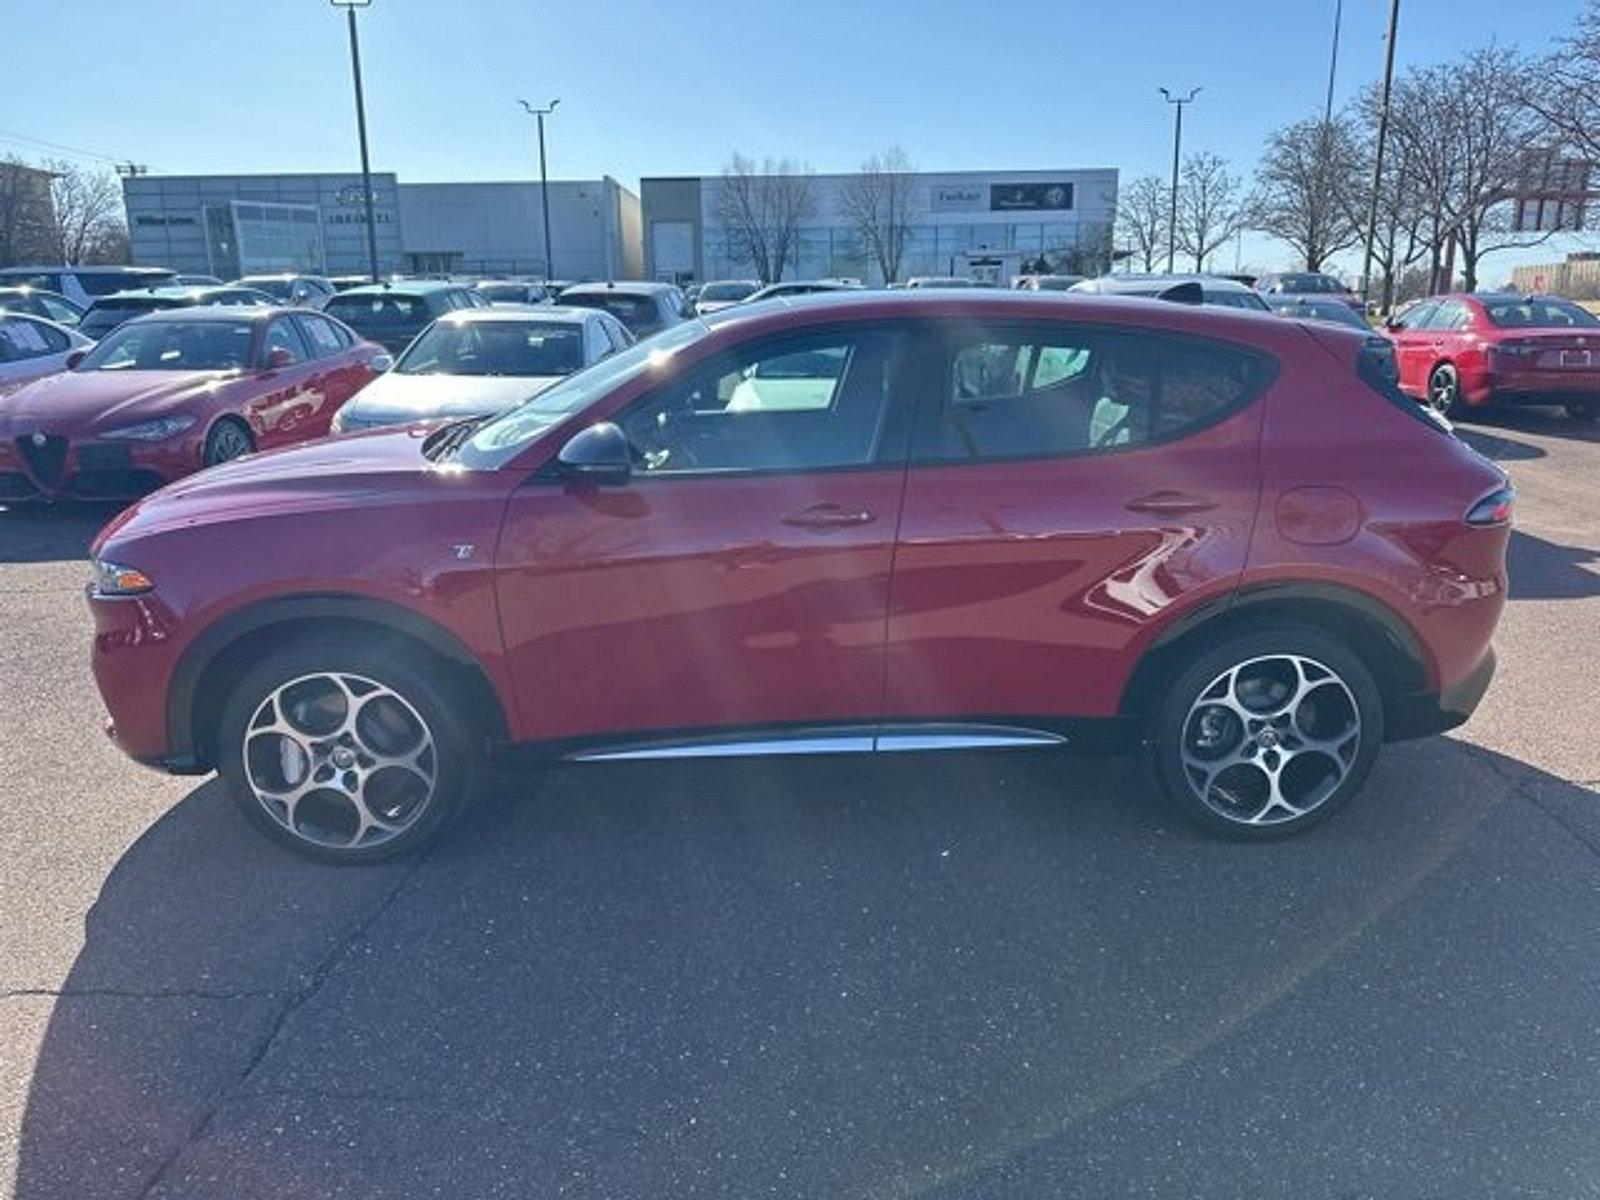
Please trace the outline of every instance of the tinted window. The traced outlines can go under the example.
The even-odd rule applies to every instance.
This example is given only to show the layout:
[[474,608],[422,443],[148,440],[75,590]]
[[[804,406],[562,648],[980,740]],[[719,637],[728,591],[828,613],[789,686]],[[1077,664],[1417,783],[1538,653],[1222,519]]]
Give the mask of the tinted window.
[[881,332],[852,332],[762,341],[700,367],[631,406],[619,422],[635,451],[641,475],[674,475],[737,471],[800,470],[865,465],[877,459],[886,421],[893,356],[901,335]]
[[527,285],[512,283],[484,283],[477,286],[476,290],[485,299],[493,303],[508,303],[521,302],[529,298]]
[[64,300],[54,296],[43,294],[38,294],[33,298],[44,316],[59,323],[70,326],[76,325],[81,317],[81,310]]
[[264,364],[276,351],[287,351],[292,357],[292,362],[297,363],[305,361],[309,356],[306,345],[289,317],[280,317],[270,323],[264,336],[261,351],[261,360]]
[[1426,324],[1432,317],[1438,305],[1436,301],[1421,301],[1405,312],[1399,317],[1398,324],[1402,329],[1415,330],[1426,328]]
[[244,277],[237,282],[263,292],[277,299],[286,300],[290,298],[292,289],[292,281],[284,278],[262,277]]
[[252,323],[220,320],[189,321],[163,318],[124,326],[111,333],[90,351],[80,366],[79,370],[222,370],[243,368],[247,363],[253,331]]
[[1535,298],[1481,302],[1489,319],[1497,327],[1514,328],[1563,328],[1600,326],[1600,319],[1578,305],[1568,301],[1543,297]]
[[1267,377],[1264,361],[1249,352],[1195,340],[1059,326],[1053,328],[982,335],[974,333],[954,346],[945,398],[939,418],[919,423],[917,457],[950,460],[1039,456],[1115,449],[1178,436],[1212,423],[1253,396]]
[[81,319],[78,328],[85,335],[97,338],[132,318],[162,306],[154,302],[140,301],[128,301],[115,303],[95,302]]
[[412,326],[425,323],[431,315],[424,300],[415,296],[387,294],[353,295],[346,293],[332,298],[327,302],[326,311],[358,329]]
[[662,322],[653,297],[621,293],[594,293],[564,294],[560,299],[560,304],[596,309],[610,313],[636,335],[650,332],[660,327]]
[[159,286],[167,282],[172,276],[171,272],[80,271],[76,273],[77,282],[89,296],[103,296],[140,287]]
[[697,301],[736,301],[744,299],[753,293],[757,288],[756,283],[745,281],[726,281],[708,283],[698,292]]

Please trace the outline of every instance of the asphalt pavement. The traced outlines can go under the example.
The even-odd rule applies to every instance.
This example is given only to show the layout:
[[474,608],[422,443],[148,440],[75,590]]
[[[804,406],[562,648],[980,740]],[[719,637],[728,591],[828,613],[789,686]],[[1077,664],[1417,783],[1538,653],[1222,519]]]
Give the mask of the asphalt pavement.
[[573,766],[505,784],[425,857],[377,868],[332,869],[288,857],[247,828],[209,780],[169,779],[129,764],[106,741],[88,668],[83,549],[108,510],[0,511],[0,1192],[21,1197],[849,1197],[1574,1197],[1600,1193],[1600,542],[1600,434],[1550,413],[1521,413],[1465,428],[1470,441],[1508,467],[1521,493],[1499,675],[1478,717],[1453,735],[1388,748],[1365,795],[1324,827],[1285,843],[1249,847],[1209,841],[1174,819],[1128,762],[1043,753]]

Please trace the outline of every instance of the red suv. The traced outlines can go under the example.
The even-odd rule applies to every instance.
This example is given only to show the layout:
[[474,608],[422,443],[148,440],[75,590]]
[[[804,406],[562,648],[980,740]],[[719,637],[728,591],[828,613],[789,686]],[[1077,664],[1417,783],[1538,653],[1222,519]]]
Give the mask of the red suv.
[[1562,404],[1573,419],[1588,421],[1600,415],[1600,319],[1571,301],[1553,297],[1512,294],[1461,294],[1424,299],[1397,316],[1387,327],[1397,349],[1400,387],[1445,416],[1459,417],[1465,409],[1499,403]]
[[95,672],[119,742],[135,759],[181,773],[218,770],[245,812],[280,842],[337,861],[376,859],[421,843],[461,804],[485,759],[515,750],[566,760],[1090,744],[1142,739],[1160,785],[1209,829],[1248,838],[1284,834],[1322,820],[1361,787],[1382,742],[1449,728],[1472,712],[1494,669],[1490,638],[1504,603],[1510,493],[1505,476],[1395,389],[1388,342],[1329,324],[1161,302],[1035,292],[823,296],[735,309],[683,324],[585,370],[496,419],[353,436],[233,462],[167,488],[116,518],[94,544]]

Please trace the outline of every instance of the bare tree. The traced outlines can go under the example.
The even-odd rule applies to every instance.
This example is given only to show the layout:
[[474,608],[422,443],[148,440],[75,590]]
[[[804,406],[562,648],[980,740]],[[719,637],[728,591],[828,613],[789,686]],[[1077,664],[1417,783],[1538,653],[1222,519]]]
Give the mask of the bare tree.
[[1367,240],[1369,218],[1376,217],[1372,232],[1373,263],[1376,268],[1381,309],[1388,312],[1397,300],[1396,287],[1398,275],[1429,253],[1431,243],[1425,235],[1428,225],[1428,211],[1423,192],[1405,147],[1394,147],[1387,157],[1375,214],[1369,210],[1375,131],[1367,128],[1361,142],[1359,171],[1363,185],[1345,197],[1348,215],[1363,246]]
[[1600,0],[1590,0],[1587,10],[1579,16],[1573,32],[1561,42],[1556,52],[1538,63],[1522,75],[1519,99],[1545,121],[1561,144],[1573,154],[1592,163],[1600,163]]
[[1132,251],[1147,273],[1153,271],[1157,260],[1167,244],[1170,195],[1168,185],[1156,175],[1145,175],[1133,181],[1119,196],[1116,212],[1115,237],[1121,248]]
[[48,175],[12,156],[0,160],[0,267],[49,259],[53,219]]
[[108,171],[89,169],[62,160],[46,164],[52,176],[50,187],[54,211],[52,256],[64,264],[76,265],[104,250],[108,240],[124,229],[122,192],[114,174]]
[[876,262],[886,284],[899,280],[909,223],[910,198],[914,180],[914,168],[904,150],[897,146],[882,153],[873,155],[864,162],[859,172],[845,182],[839,201],[840,214],[848,220],[866,250]]
[[754,161],[736,153],[725,168],[714,210],[725,230],[733,256],[751,262],[763,283],[781,279],[786,264],[797,252],[799,224],[816,212],[815,190],[809,169],[787,160],[765,160],[758,169]]
[[1239,197],[1240,181],[1228,168],[1225,159],[1204,151],[1186,158],[1181,172],[1178,202],[1177,245],[1186,254],[1192,257],[1195,271],[1202,271],[1209,255],[1237,233],[1244,225],[1244,210]]
[[1310,118],[1272,133],[1256,177],[1256,189],[1248,204],[1251,225],[1290,244],[1299,255],[1307,271],[1320,271],[1329,257],[1356,244],[1360,233],[1353,215],[1364,192],[1358,140],[1349,122],[1342,116],[1326,121]]

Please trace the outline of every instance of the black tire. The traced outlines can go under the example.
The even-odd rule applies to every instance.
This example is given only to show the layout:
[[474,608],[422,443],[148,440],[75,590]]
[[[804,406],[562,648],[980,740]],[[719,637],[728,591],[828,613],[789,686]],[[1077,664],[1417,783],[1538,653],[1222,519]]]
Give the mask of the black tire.
[[1430,372],[1427,385],[1426,402],[1434,411],[1449,419],[1455,419],[1460,416],[1463,408],[1460,393],[1459,375],[1454,366],[1448,363],[1440,363]]
[[208,468],[252,452],[254,448],[254,440],[248,428],[243,422],[231,417],[223,417],[216,421],[208,432],[202,454],[202,465]]
[[1600,418],[1600,400],[1592,400],[1569,401],[1564,406],[1566,414],[1571,420],[1581,423],[1592,423]]
[[[247,817],[272,839],[304,856],[348,865],[384,860],[422,848],[468,802],[480,773],[478,741],[464,718],[470,708],[436,666],[388,641],[315,636],[283,644],[242,675],[225,701],[218,731],[218,771],[228,791]],[[258,787],[257,774],[290,775],[289,759],[306,792],[292,810]],[[323,725],[297,725],[289,709],[263,709],[269,699],[290,683],[297,686],[284,694],[302,718],[308,713]],[[292,737],[260,729],[269,716],[281,716],[298,730]],[[340,707],[350,717],[351,732],[337,735],[330,724]],[[389,739],[386,760],[366,757],[381,752],[354,738]],[[311,775],[329,771],[327,786],[312,786]],[[336,738],[346,740],[345,762],[338,764]],[[393,764],[417,751],[423,748],[409,768]],[[382,817],[388,827],[368,827],[366,817]],[[295,828],[285,822],[292,811]]]
[[[1200,648],[1175,666],[1145,729],[1151,767],[1164,792],[1188,819],[1215,835],[1244,840],[1266,840],[1301,832],[1327,819],[1354,796],[1364,784],[1384,739],[1383,698],[1366,663],[1342,643],[1313,627],[1286,622]],[[1272,716],[1272,707],[1234,709],[1221,702],[1204,702],[1237,666],[1242,670],[1232,678],[1248,688],[1252,698],[1265,702],[1280,681],[1309,687],[1287,719]],[[1354,739],[1326,752],[1309,740],[1314,733],[1331,740],[1343,739],[1347,713],[1356,720]],[[1273,799],[1270,766],[1302,811],[1296,816]],[[1240,711],[1261,713],[1251,727],[1272,725],[1275,732],[1251,734]],[[1251,756],[1241,761],[1227,751],[1236,731],[1238,752]],[[1316,668],[1327,671],[1332,680],[1318,680]],[[1237,701],[1230,682],[1225,695]],[[1218,769],[1217,764],[1231,761],[1237,765]]]

